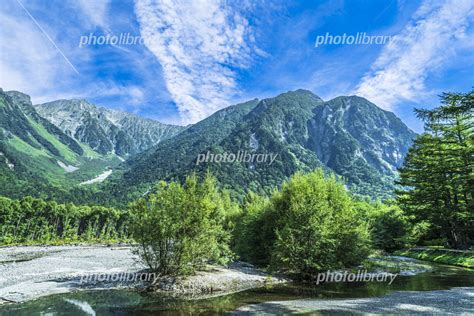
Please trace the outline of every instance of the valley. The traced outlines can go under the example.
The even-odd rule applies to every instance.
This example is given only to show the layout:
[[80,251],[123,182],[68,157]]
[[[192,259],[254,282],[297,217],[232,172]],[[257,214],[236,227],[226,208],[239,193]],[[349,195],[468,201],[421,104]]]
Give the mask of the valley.
[[14,186],[13,181],[39,182],[43,187],[57,188],[67,191],[72,187],[101,183],[112,173],[112,169],[120,165],[127,158],[179,132],[180,127],[168,126],[155,121],[143,119],[122,112],[99,109],[85,101],[77,100],[60,100],[53,104],[33,106],[29,96],[17,91],[2,92],[0,94],[0,145],[1,159],[0,168],[6,168],[2,176],[3,192],[7,192],[9,186]]
[[[91,314],[116,305],[117,296],[123,304],[117,311],[146,309],[149,305],[183,314],[195,305],[207,312],[232,312],[236,314],[362,311],[385,312],[377,304],[381,301],[395,311],[464,311],[469,305],[452,306],[455,300],[472,294],[472,274],[467,269],[439,266],[387,254],[398,253],[424,258],[425,253],[440,253],[437,228],[413,220],[418,216],[447,225],[430,213],[414,212],[404,204],[407,194],[418,194],[397,185],[416,180],[411,174],[428,159],[417,159],[419,142],[431,137],[427,134],[418,136],[393,114],[360,97],[344,96],[325,101],[308,90],[295,90],[262,100],[256,99],[228,107],[195,124],[185,127],[174,127],[94,106],[84,100],[64,100],[33,106],[28,96],[16,91],[0,92],[0,193],[1,245],[9,245],[1,252],[7,257],[3,270],[37,271],[24,278],[15,275],[2,279],[5,287],[0,293],[4,302],[23,302],[1,306],[0,311],[44,311],[43,305],[58,304],[60,310],[78,308]],[[158,283],[82,282],[82,273],[99,273],[159,273]],[[315,275],[324,271],[343,274],[356,268],[391,279],[387,286],[372,280],[352,283],[333,281],[313,284]],[[465,222],[457,221],[455,230],[443,239],[464,250],[472,234]],[[472,265],[472,251],[450,251],[443,262]],[[468,105],[462,114],[470,125],[472,93],[457,97]],[[100,289],[105,301],[98,305],[88,297]],[[405,293],[414,290],[429,290],[434,299],[426,299],[419,292]],[[459,213],[469,217],[467,201],[459,205]],[[220,300],[221,295],[226,302],[217,310],[210,306]],[[434,243],[435,247],[405,249],[414,246]],[[141,291],[152,292],[154,299],[143,298]],[[460,130],[464,121],[457,119],[453,125]],[[441,305],[435,301],[444,296],[449,296]],[[462,289],[450,289],[459,284],[467,286]],[[445,103],[436,111],[447,111]],[[192,298],[191,306],[182,302]],[[39,269],[39,263],[49,271]]]
[[474,315],[474,87],[474,0],[369,1],[365,0],[270,1],[86,0],[73,1],[5,0],[0,8],[0,315],[386,315]]

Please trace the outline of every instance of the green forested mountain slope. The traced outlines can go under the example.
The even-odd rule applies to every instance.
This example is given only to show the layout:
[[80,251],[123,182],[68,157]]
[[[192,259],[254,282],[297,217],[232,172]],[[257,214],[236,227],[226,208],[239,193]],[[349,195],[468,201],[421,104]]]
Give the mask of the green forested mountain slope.
[[32,105],[29,96],[16,91],[5,92],[1,89],[0,94],[0,168],[2,168],[2,185],[0,189],[0,194],[14,196],[16,191],[21,196],[24,190],[19,188],[34,183],[41,183],[40,187],[57,186],[66,187],[92,179],[102,173],[107,169],[117,165],[122,161],[114,155],[102,155],[94,151],[88,146],[78,142],[64,133],[57,127],[39,115]]
[[[231,106],[219,111],[196,124],[189,127],[174,137],[163,142],[158,145],[127,161],[126,166],[127,171],[124,175],[123,181],[125,181],[127,186],[143,185],[145,188],[150,183],[154,182],[158,179],[166,179],[183,177],[192,169],[195,164],[197,155],[205,149],[210,147],[226,138],[242,120],[257,104],[259,100],[255,99],[244,103]],[[113,186],[118,183],[122,187],[122,179],[118,182],[114,182]],[[114,189],[122,192],[120,187]]]
[[313,118],[309,122],[309,136],[307,148],[316,153],[319,159],[325,166],[347,179],[354,192],[366,195],[384,196],[393,190],[393,181],[396,176],[397,170],[402,164],[409,147],[416,135],[397,117],[393,113],[380,109],[374,104],[363,98],[355,96],[342,96],[326,102],[323,107],[315,109]]
[[[210,170],[223,186],[239,196],[250,190],[267,194],[297,171],[307,172],[320,166],[343,177],[354,193],[380,198],[391,197],[397,172],[415,135],[405,124],[392,113],[381,109],[366,99],[355,96],[344,96],[325,101],[307,90],[296,90],[263,100],[254,100],[228,107],[187,128],[170,126],[118,112],[100,108],[80,100],[64,100],[33,107],[28,96],[18,92],[0,92],[0,166],[4,183],[17,183],[13,186],[9,184],[3,189],[10,196],[26,184],[38,183],[37,187],[52,185],[64,188],[76,188],[74,192],[82,191],[82,183],[102,175],[110,176],[100,188],[103,201],[117,198],[123,202],[141,195],[157,181],[174,179],[181,180],[192,171],[201,175]],[[247,153],[253,155],[271,155],[275,157],[272,163],[238,161],[223,163],[208,161],[197,163],[198,157],[208,155]],[[119,166],[123,156],[129,158]]]
[[[128,169],[121,178],[115,178],[109,185],[109,189],[121,193],[138,191],[145,192],[156,180],[181,179],[191,172],[195,171],[202,175],[208,170],[212,171],[223,185],[240,195],[249,190],[268,192],[297,171],[308,171],[318,167],[322,167],[344,177],[352,190],[360,194],[383,198],[392,195],[393,180],[396,176],[396,170],[401,164],[415,133],[406,127],[393,113],[385,111],[365,99],[355,96],[341,97],[325,102],[311,92],[304,90],[298,90],[260,101],[256,100],[227,108],[194,125],[175,137],[156,146],[129,162]],[[226,163],[211,162],[196,164],[198,154],[236,153],[243,151],[256,154],[279,154],[273,163],[242,162]]]

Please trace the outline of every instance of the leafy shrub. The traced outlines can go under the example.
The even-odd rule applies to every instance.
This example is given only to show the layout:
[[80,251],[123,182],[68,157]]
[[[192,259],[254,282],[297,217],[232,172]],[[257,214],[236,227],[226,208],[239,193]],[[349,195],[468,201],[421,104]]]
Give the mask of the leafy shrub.
[[355,206],[360,218],[368,223],[372,244],[376,249],[391,252],[413,244],[424,234],[425,229],[418,225],[413,226],[410,221],[411,218],[392,200],[385,201],[385,203],[377,202],[373,202],[367,199],[359,199]]
[[376,248],[384,250],[388,252],[392,252],[406,247],[409,241],[409,235],[411,231],[411,226],[408,218],[398,206],[394,205],[389,206],[379,203],[376,208],[376,212],[372,216],[371,228],[370,230],[373,243]]
[[237,222],[236,228],[234,232],[234,247],[237,254],[239,254],[241,259],[245,261],[251,262],[260,266],[267,266],[270,262],[271,253],[275,237],[274,229],[276,224],[275,214],[270,207],[270,199],[250,192],[246,195],[242,204],[242,213]]
[[351,198],[342,183],[338,182],[335,176],[325,177],[321,169],[306,175],[296,174],[283,187],[282,191],[274,195],[272,200],[279,219],[279,224],[276,230],[276,239],[275,246],[272,256],[272,262],[276,267],[290,270],[304,276],[310,276],[318,271],[352,266],[361,262],[369,253],[369,237],[366,225],[358,217]]
[[327,269],[334,269],[356,265],[362,261],[369,254],[370,246],[370,240],[367,227],[354,208],[354,203],[342,183],[338,182],[334,176],[326,177],[321,169],[305,175],[297,174],[284,184],[282,190],[274,192],[268,202],[256,199],[248,205],[244,205],[244,214],[240,223],[242,230],[238,231],[237,253],[243,258],[250,259],[255,263],[270,263],[273,268],[298,274],[303,277],[309,277],[319,271]]
[[225,218],[225,204],[222,195],[216,188],[216,180],[208,174],[201,184],[199,183],[196,176],[192,175],[186,178],[184,185],[174,182],[169,183],[161,182],[157,185],[155,192],[130,205],[133,216],[132,235],[139,244],[137,251],[142,260],[154,271],[164,275],[183,275],[192,273],[197,269],[203,267],[208,261],[223,262],[231,254],[228,245],[230,234],[224,230],[223,225]]

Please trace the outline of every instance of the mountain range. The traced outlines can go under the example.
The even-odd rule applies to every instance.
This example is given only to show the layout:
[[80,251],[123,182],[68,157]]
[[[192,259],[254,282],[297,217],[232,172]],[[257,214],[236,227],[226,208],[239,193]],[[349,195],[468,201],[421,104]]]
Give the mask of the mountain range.
[[[116,180],[115,191],[124,188],[129,192],[131,187],[139,188],[138,191],[147,190],[146,186],[159,179],[182,179],[192,171],[202,174],[210,170],[223,185],[232,191],[242,195],[249,190],[268,193],[297,171],[305,172],[321,167],[343,177],[353,192],[374,197],[386,198],[392,195],[397,172],[416,134],[391,112],[385,111],[363,98],[355,96],[341,96],[326,102],[308,90],[297,90],[282,94],[276,97],[260,100],[254,100],[226,108],[197,123],[171,138],[126,162],[127,168],[123,175]],[[198,154],[236,154],[240,151],[258,154],[278,154],[277,158],[273,164],[257,163],[203,163],[197,165]]]
[[62,188],[99,182],[105,179],[124,159],[140,152],[179,132],[183,127],[167,125],[151,120],[141,118],[131,114],[99,108],[82,100],[59,100],[47,105],[33,105],[29,96],[17,91],[0,91],[0,167],[2,171],[0,181],[0,194],[12,196],[23,195],[23,192],[32,193],[35,189],[48,191],[47,186],[55,186]]
[[35,105],[36,111],[42,116],[58,127],[65,133],[78,141],[88,145],[95,151],[101,154],[107,154],[112,153],[125,158],[126,157],[137,154],[143,151],[165,139],[169,138],[180,132],[184,127],[164,124],[154,120],[142,118],[128,113],[94,106],[85,100],[72,99],[74,100],[61,100]]
[[[249,191],[268,193],[297,171],[305,172],[321,167],[342,177],[354,193],[380,199],[392,196],[397,172],[416,134],[392,113],[381,109],[366,99],[356,96],[343,96],[325,101],[308,90],[295,90],[262,100],[256,99],[224,108],[198,123],[185,127],[169,125],[123,112],[98,107],[84,100],[60,100],[33,106],[28,96],[19,92],[0,92],[0,167],[21,179],[22,170],[36,179],[57,185],[72,184],[73,188],[102,181],[109,176],[100,186],[92,186],[106,200],[111,198],[126,201],[146,193],[157,180],[181,180],[192,172],[202,175],[210,170],[222,185],[238,197]],[[274,155],[276,159],[271,164],[258,161],[206,161],[198,162],[199,157],[244,155],[250,156]]]

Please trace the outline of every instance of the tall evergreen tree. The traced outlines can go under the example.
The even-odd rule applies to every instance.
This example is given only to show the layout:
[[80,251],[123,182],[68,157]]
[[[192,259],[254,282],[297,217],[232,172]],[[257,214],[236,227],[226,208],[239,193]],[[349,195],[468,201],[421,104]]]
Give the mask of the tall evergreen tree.
[[456,248],[467,248],[473,238],[474,224],[474,120],[473,116],[474,100],[474,91],[465,94],[449,93],[441,95],[441,105],[431,110],[421,109],[415,110],[416,114],[425,124],[425,132],[416,139],[405,160],[404,166],[400,170],[400,182],[406,189],[397,193],[402,206],[418,220],[425,220],[430,222],[435,232],[441,233],[448,241],[450,246]]

